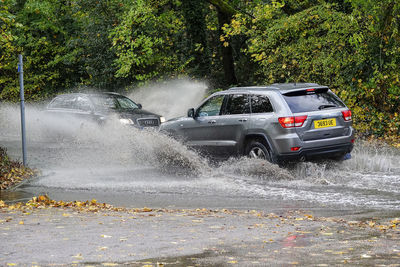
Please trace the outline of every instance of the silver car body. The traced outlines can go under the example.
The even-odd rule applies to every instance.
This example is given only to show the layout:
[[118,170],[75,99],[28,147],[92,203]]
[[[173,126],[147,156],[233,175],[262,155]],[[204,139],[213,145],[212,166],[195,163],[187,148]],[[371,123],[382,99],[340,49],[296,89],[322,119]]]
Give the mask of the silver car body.
[[[189,146],[201,149],[216,155],[224,155],[228,156],[246,153],[246,146],[252,140],[258,140],[263,143],[271,155],[271,160],[274,162],[325,157],[340,157],[352,151],[354,139],[354,131],[352,127],[351,117],[345,119],[343,112],[350,112],[344,103],[325,86],[321,86],[317,84],[303,83],[299,84],[274,84],[270,86],[256,87],[238,87],[215,93],[207,98],[195,109],[188,113],[195,112],[187,117],[173,119],[161,125],[161,130],[181,139]],[[302,110],[302,106],[307,106],[309,99],[319,99],[322,93],[327,94],[337,106],[331,105],[321,105],[322,109],[309,111],[293,112],[294,108]],[[230,99],[247,99],[249,107],[242,105],[244,111],[239,114],[225,113]],[[307,116],[301,127],[293,127],[285,128],[280,121],[286,118],[303,118]],[[272,108],[269,112],[254,113],[254,106],[258,104],[260,98],[265,102],[269,101]],[[214,111],[202,112],[202,107],[209,104],[213,101],[217,102],[223,99],[220,111],[215,113]],[[303,103],[284,99],[300,94],[299,100],[304,99]],[[299,107],[289,106],[290,103]],[[315,93],[318,96],[310,96]]]

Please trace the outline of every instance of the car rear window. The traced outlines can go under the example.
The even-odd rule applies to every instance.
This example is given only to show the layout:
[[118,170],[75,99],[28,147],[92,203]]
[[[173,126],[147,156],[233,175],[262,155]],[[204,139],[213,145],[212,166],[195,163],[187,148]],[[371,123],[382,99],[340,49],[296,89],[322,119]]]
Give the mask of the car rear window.
[[289,107],[293,113],[297,113],[315,111],[326,109],[329,109],[345,107],[345,104],[332,92],[326,88],[322,89],[311,89],[292,92],[282,94]]

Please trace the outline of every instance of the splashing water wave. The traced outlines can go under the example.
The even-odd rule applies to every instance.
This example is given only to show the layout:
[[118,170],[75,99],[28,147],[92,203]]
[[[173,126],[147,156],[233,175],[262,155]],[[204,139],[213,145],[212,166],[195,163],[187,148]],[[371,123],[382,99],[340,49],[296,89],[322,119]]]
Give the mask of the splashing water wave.
[[[43,113],[41,108],[27,105],[26,111],[30,164],[42,169],[44,176],[31,184],[32,187],[59,188],[66,190],[115,191],[141,192],[153,194],[175,194],[209,196],[225,196],[229,198],[241,197],[263,199],[306,201],[312,203],[385,209],[400,209],[400,173],[398,163],[400,159],[399,151],[388,147],[367,143],[357,144],[352,154],[352,159],[341,163],[335,162],[301,163],[285,168],[260,160],[244,158],[232,158],[224,162],[210,164],[209,160],[189,149],[177,141],[155,131],[140,130],[135,128],[122,126],[115,120],[101,126],[94,123],[71,120],[67,121],[58,120]],[[6,145],[11,152],[18,150],[19,124],[19,109],[15,106],[2,104],[0,108],[0,145]]]

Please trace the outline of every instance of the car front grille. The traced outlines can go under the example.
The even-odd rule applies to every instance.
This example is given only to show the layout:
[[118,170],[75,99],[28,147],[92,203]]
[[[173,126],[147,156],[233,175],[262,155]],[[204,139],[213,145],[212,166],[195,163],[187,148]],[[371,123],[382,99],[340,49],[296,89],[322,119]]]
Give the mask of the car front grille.
[[159,120],[157,119],[138,119],[137,121],[139,125],[139,126],[144,127],[152,127],[159,126]]

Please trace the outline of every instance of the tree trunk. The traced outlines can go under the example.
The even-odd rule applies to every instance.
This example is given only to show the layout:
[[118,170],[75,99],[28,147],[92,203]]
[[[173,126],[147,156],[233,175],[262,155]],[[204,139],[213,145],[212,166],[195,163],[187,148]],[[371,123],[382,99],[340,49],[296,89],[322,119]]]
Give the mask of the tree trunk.
[[[228,85],[236,85],[237,83],[237,79],[235,73],[235,69],[233,56],[233,52],[232,48],[230,44],[229,45],[225,47],[221,41],[221,48],[222,52],[223,64],[225,80]],[[228,24],[231,22],[232,16],[232,15],[227,13],[223,13],[219,7],[217,7],[218,15],[218,19],[220,35],[224,34],[223,33],[222,28],[224,24]]]

